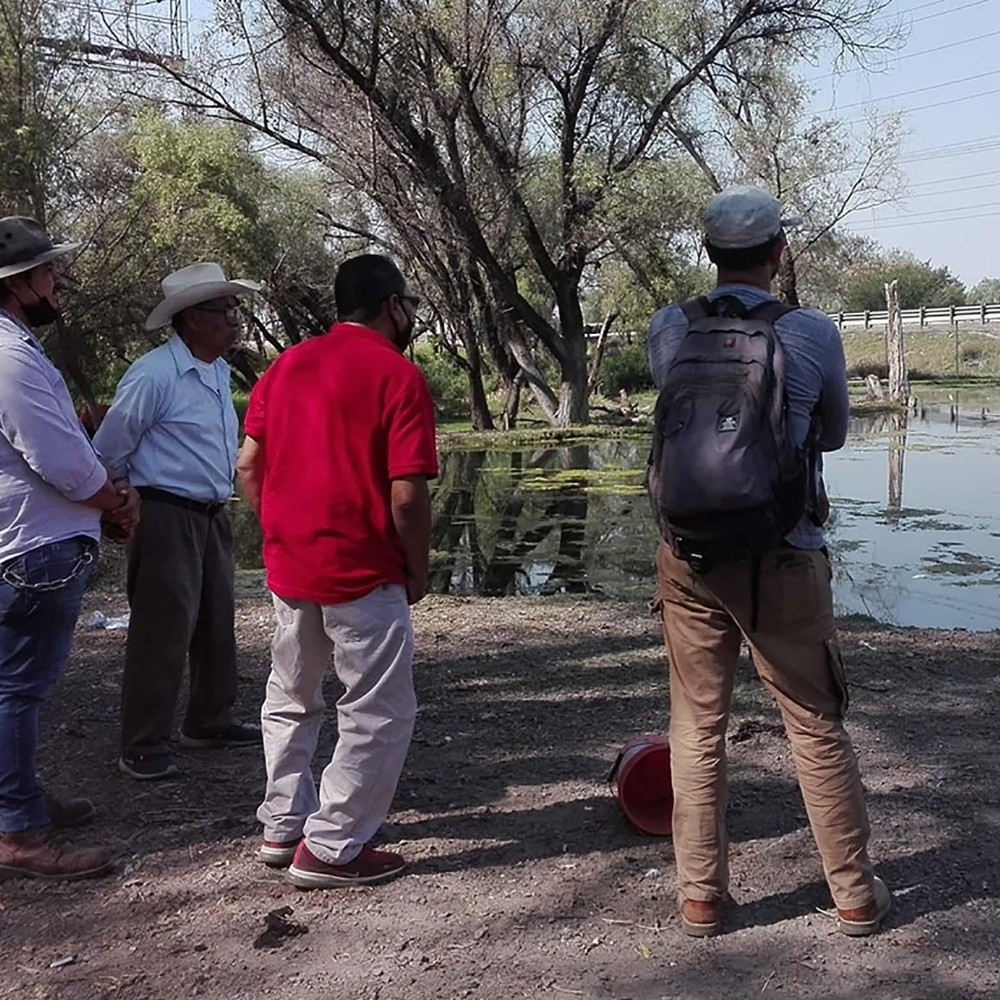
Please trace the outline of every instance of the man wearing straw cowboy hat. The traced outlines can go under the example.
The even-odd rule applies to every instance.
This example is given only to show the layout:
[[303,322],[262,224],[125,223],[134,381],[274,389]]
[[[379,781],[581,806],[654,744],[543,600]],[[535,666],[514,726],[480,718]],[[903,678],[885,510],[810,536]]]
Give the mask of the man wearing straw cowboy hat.
[[36,776],[38,711],[66,665],[84,591],[96,557],[101,513],[106,511],[128,537],[138,516],[139,498],[125,483],[113,483],[78,422],[66,384],[46,355],[35,331],[60,317],[53,262],[77,244],[54,244],[39,222],[21,217],[0,218],[0,874],[51,878],[77,878],[109,870],[111,853],[103,848],[74,848],[53,840],[55,830],[85,822],[94,815],[94,803],[82,798],[59,801],[43,793]]
[[260,729],[233,721],[237,674],[234,622],[233,540],[226,505],[232,493],[239,425],[230,390],[230,369],[223,356],[237,343],[241,325],[237,297],[258,291],[259,283],[228,279],[218,264],[203,261],[180,269],[162,280],[163,298],[145,320],[147,331],[171,324],[174,332],[167,342],[140,358],[126,372],[93,443],[115,474],[127,475],[143,499],[143,521],[129,550],[127,588],[131,611],[123,684],[120,770],[138,780],[163,779],[179,773],[169,747],[174,712],[186,662],[190,664],[190,695],[179,744],[197,749],[258,745]]

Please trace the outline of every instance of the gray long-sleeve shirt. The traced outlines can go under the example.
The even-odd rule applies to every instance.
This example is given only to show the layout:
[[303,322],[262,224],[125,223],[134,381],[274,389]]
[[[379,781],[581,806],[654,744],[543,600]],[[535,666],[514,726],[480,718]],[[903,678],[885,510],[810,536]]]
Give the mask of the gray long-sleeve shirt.
[[[836,326],[823,312],[802,308],[786,314],[775,322],[774,329],[786,356],[786,386],[792,434],[797,445],[805,444],[814,411],[818,409],[820,421],[818,447],[821,452],[836,451],[844,445],[849,421],[849,401],[843,345]],[[660,388],[688,327],[687,319],[678,304],[659,310],[650,321],[648,346],[651,370],[656,387]],[[725,295],[734,295],[749,309],[772,298],[770,294],[755,285],[731,284],[717,287],[707,294],[710,301]],[[786,540],[801,549],[820,549],[825,543],[823,531],[808,518],[803,518]],[[822,461],[817,460],[817,475],[822,473]]]
[[107,473],[78,420],[67,385],[30,330],[12,315],[0,309],[0,564],[46,544],[80,535],[98,539],[100,512],[81,503],[98,492],[107,480]]

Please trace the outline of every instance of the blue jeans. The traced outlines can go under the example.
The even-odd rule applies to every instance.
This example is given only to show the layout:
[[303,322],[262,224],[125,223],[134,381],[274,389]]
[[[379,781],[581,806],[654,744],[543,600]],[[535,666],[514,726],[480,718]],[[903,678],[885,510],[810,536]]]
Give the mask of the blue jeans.
[[97,553],[97,542],[83,536],[44,545],[0,565],[0,832],[9,833],[45,827],[49,822],[48,810],[36,776],[36,764],[39,708],[65,668],[82,599]]

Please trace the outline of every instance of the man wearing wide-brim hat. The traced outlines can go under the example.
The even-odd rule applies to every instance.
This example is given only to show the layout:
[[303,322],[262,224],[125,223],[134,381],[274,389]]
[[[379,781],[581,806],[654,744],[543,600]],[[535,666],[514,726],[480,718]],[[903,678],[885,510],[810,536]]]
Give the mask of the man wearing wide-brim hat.
[[125,483],[113,483],[78,421],[67,385],[45,352],[36,332],[60,317],[53,261],[74,249],[76,244],[55,244],[38,222],[24,217],[0,218],[0,877],[12,875],[72,879],[106,872],[111,866],[111,853],[104,848],[76,848],[54,841],[55,830],[88,821],[96,810],[88,799],[57,800],[43,793],[36,776],[39,709],[66,666],[84,591],[96,558],[101,512],[108,512],[127,538],[138,516],[139,498]]
[[127,590],[131,611],[123,683],[120,770],[141,781],[172,777],[179,769],[170,749],[173,719],[186,662],[190,669],[190,695],[180,734],[180,745],[193,749],[260,745],[260,728],[235,722],[232,715],[238,681],[234,628],[234,568],[232,527],[225,507],[232,495],[239,425],[231,394],[229,366],[224,358],[238,340],[242,323],[237,299],[260,289],[256,282],[228,279],[217,263],[195,263],[168,275],[161,284],[163,297],[145,320],[147,331],[170,324],[174,331],[165,343],[140,358],[126,372],[93,443],[114,474],[126,476],[143,498],[143,520],[128,551]]

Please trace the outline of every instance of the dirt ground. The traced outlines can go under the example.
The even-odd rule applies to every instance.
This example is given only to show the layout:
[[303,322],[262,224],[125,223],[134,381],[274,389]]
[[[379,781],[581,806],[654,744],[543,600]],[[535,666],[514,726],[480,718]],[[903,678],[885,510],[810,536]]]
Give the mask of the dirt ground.
[[[424,1000],[431,998],[593,998],[597,1000],[736,1000],[774,992],[789,997],[909,999],[1000,997],[998,718],[1000,714],[1000,634],[900,630],[845,622],[842,640],[853,685],[852,726],[869,795],[876,865],[896,893],[897,909],[884,934],[869,940],[846,940],[818,910],[830,906],[777,716],[749,669],[742,670],[730,734],[733,895],[738,903],[719,939],[695,942],[679,933],[671,844],[629,830],[605,784],[608,769],[627,735],[664,728],[667,716],[665,673],[656,625],[640,608],[601,602],[430,598],[417,609],[419,714],[414,742],[389,822],[379,836],[411,861],[408,874],[386,886],[306,894],[254,861],[262,765],[258,750],[180,753],[188,775],[171,783],[137,785],[115,770],[118,690],[125,633],[80,628],[71,667],[44,719],[44,776],[54,790],[87,792],[100,804],[100,818],[85,836],[113,845],[120,859],[114,877],[92,882],[48,886],[21,879],[0,884],[0,996],[23,1000],[113,998]],[[267,669],[271,611],[263,598],[249,595],[238,609],[242,718],[256,716]],[[122,613],[120,596],[92,597],[87,612]],[[316,760],[322,766],[337,735],[332,715]]]

